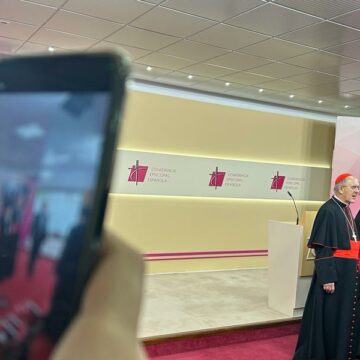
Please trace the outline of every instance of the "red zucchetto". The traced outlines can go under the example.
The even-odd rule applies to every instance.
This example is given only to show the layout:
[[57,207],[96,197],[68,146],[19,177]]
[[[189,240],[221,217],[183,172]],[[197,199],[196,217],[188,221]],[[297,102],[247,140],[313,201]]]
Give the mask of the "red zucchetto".
[[335,184],[338,184],[339,183],[345,179],[350,176],[354,176],[352,174],[348,173],[343,173],[339,175],[338,175],[336,179],[335,180]]

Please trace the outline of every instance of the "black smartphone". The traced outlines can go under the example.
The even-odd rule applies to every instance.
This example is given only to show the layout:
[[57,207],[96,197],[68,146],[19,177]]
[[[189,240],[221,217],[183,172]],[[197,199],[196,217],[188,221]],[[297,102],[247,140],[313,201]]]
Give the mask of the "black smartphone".
[[16,58],[0,61],[0,360],[39,360],[48,359],[54,346],[70,323],[77,311],[84,287],[98,256],[103,221],[125,90],[125,83],[128,72],[128,63],[122,56],[109,53],[55,55]]

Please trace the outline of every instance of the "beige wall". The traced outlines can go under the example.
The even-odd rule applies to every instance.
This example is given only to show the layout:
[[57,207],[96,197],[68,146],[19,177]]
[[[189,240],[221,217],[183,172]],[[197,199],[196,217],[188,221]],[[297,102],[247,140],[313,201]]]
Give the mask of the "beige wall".
[[[199,155],[214,157],[312,165],[330,167],[336,125],[329,123],[289,116],[211,104],[165,96],[132,91],[128,98],[127,107],[119,147],[134,150],[157,152]],[[107,226],[145,253],[214,251],[252,249],[266,249],[266,228],[268,219],[292,221],[295,215],[292,203],[287,201],[193,198],[119,195],[111,194],[107,214]],[[243,257],[239,258],[206,259],[148,262],[148,271],[153,272],[162,272],[266,266],[267,261],[266,257]],[[298,210],[316,210],[321,203],[301,202]]]

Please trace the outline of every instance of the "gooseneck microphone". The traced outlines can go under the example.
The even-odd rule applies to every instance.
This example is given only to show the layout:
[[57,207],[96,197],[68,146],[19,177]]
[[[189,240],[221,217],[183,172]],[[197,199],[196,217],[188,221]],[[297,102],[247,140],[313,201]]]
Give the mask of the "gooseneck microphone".
[[287,192],[290,197],[291,197],[292,201],[293,201],[297,216],[296,223],[297,226],[299,223],[299,215],[297,207],[294,199],[292,195],[288,190]]

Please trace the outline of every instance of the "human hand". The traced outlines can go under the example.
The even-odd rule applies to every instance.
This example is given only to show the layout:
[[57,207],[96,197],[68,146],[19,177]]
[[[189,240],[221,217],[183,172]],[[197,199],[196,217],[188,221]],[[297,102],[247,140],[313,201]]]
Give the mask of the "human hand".
[[335,283],[325,283],[327,284],[323,284],[323,288],[325,292],[329,294],[333,294],[335,290]]
[[77,360],[81,359],[94,360],[114,359],[139,360],[144,360],[145,356],[137,338],[137,326],[141,297],[144,264],[141,256],[117,238],[105,233],[104,240],[104,251],[97,269],[91,277],[83,298],[82,305],[79,313],[52,356],[52,360]]

